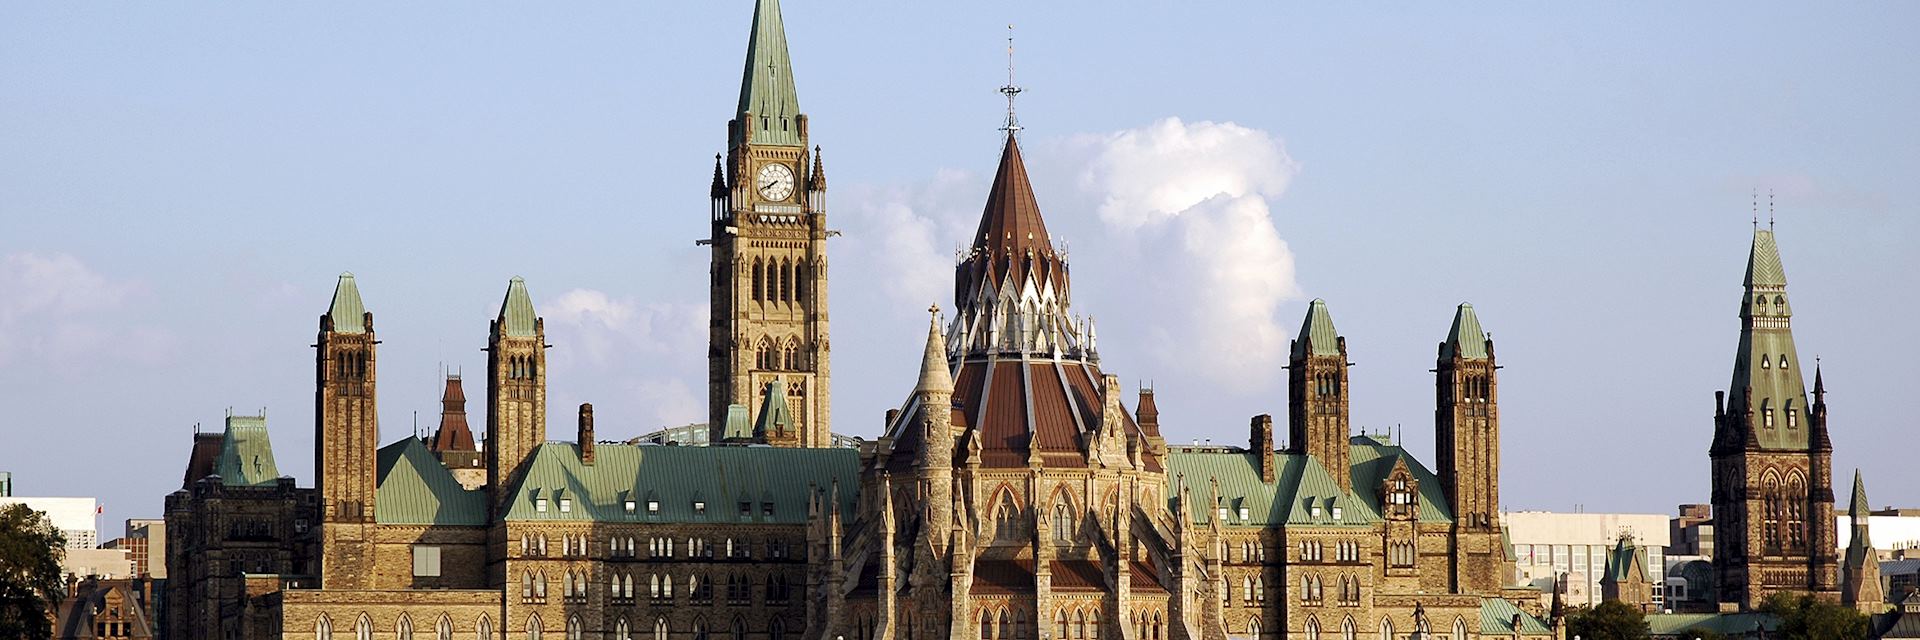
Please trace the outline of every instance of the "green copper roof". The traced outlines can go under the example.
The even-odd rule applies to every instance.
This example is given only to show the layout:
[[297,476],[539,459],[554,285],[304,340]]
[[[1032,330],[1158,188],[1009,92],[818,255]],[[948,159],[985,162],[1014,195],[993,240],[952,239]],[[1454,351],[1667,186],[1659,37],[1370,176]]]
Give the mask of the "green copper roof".
[[[1338,336],[1326,304],[1323,299],[1316,299],[1311,302],[1299,334],[1292,346],[1294,356],[1312,355],[1319,356],[1339,356]],[[1311,354],[1306,353],[1311,347]]]
[[[1214,506],[1208,503],[1214,481],[1218,483],[1222,507],[1227,509],[1226,526],[1312,525],[1317,526],[1364,525],[1379,521],[1377,511],[1342,490],[1317,459],[1307,455],[1270,452],[1275,464],[1275,483],[1262,482],[1256,452],[1224,451],[1184,451],[1177,449],[1168,455],[1166,476],[1169,500],[1180,493],[1183,480],[1191,500],[1189,518],[1196,523],[1206,522]],[[1342,508],[1341,518],[1335,521],[1331,515],[1334,507]],[[1238,514],[1244,506],[1249,517],[1242,519]]]
[[1700,635],[1699,631],[1708,631],[1729,637],[1751,637],[1759,630],[1774,631],[1780,627],[1781,621],[1771,614],[1748,612],[1728,614],[1698,613],[1694,614],[1645,614],[1644,619],[1651,635],[1658,637],[1681,637],[1690,638]]
[[[581,463],[577,444],[549,443],[537,448],[519,485],[514,488],[505,519],[513,521],[704,522],[805,523],[810,486],[825,490],[838,482],[843,511],[852,511],[858,494],[858,450],[841,448],[783,448],[752,446],[718,446],[696,447],[599,444],[595,448],[595,463],[590,466]],[[739,515],[738,501],[751,503],[747,517]],[[659,513],[649,514],[648,502],[658,502]],[[636,503],[632,513],[624,508],[628,499]],[[705,513],[695,511],[695,502],[704,503]],[[547,502],[544,512],[537,508],[540,500]],[[773,515],[765,515],[769,504]]]
[[264,416],[227,416],[221,451],[215,465],[215,471],[225,486],[272,486],[280,475],[272,451]]
[[754,434],[763,438],[769,434],[787,432],[794,429],[794,424],[786,394],[784,381],[777,378],[769,383],[764,401],[754,427]]
[[363,333],[365,329],[365,309],[353,275],[348,271],[339,276],[332,302],[327,315],[331,320],[334,333],[355,334]]
[[[1742,323],[1726,410],[1738,416],[1753,410],[1752,428],[1762,449],[1805,449],[1811,440],[1806,417],[1808,413],[1804,380],[1791,329],[1791,311],[1787,304],[1784,275],[1772,231],[1756,229],[1746,277],[1740,316]],[[1766,427],[1769,413],[1773,418],[1773,428]]]
[[1464,359],[1484,359],[1488,357],[1488,341],[1475,312],[1470,304],[1462,303],[1457,308],[1455,317],[1441,353],[1441,358],[1450,359],[1457,353]]
[[[1622,536],[1611,551],[1606,561],[1604,576],[1617,582],[1637,579],[1646,581],[1648,574],[1639,550],[1631,537]],[[1639,576],[1635,577],[1637,567]]]
[[723,440],[750,440],[753,436],[753,423],[749,416],[749,410],[745,405],[735,404],[730,404],[727,409],[727,414],[722,437]]
[[1787,283],[1772,229],[1755,229],[1745,277],[1743,284],[1747,286],[1765,286],[1784,287]]
[[1849,515],[1854,519],[1864,521],[1870,514],[1870,504],[1867,497],[1861,472],[1856,468],[1853,483],[1853,490],[1849,507]]
[[501,307],[499,319],[501,324],[501,329],[508,337],[532,337],[536,335],[538,319],[523,279],[516,276],[510,280],[509,286]]
[[378,482],[375,499],[375,520],[380,524],[457,525],[481,526],[487,524],[487,507],[484,493],[477,490],[466,490],[418,438],[408,437],[382,448],[377,452]]
[[804,145],[795,117],[800,115],[796,89],[778,0],[759,0],[756,5],[736,115],[743,126],[752,128],[752,136],[747,142],[757,144]]
[[[1553,633],[1543,622],[1531,615],[1524,612],[1511,602],[1502,598],[1490,597],[1482,599],[1480,634],[1510,636],[1516,633],[1527,635],[1549,635]],[[1519,628],[1515,630],[1514,615],[1519,615]]]
[[1397,460],[1404,460],[1412,476],[1418,484],[1418,504],[1417,519],[1423,522],[1453,522],[1451,510],[1437,477],[1400,446],[1387,444],[1367,435],[1350,437],[1350,453],[1352,481],[1356,497],[1376,513],[1381,512],[1378,489],[1391,472]]

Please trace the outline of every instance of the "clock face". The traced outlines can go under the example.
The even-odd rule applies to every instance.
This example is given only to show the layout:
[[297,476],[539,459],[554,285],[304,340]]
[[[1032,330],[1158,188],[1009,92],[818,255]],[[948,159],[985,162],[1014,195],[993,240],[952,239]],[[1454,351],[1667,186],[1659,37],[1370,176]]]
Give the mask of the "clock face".
[[794,190],[794,177],[792,171],[787,165],[779,163],[770,163],[765,165],[758,171],[756,183],[757,189],[760,195],[769,200],[784,200],[791,196]]

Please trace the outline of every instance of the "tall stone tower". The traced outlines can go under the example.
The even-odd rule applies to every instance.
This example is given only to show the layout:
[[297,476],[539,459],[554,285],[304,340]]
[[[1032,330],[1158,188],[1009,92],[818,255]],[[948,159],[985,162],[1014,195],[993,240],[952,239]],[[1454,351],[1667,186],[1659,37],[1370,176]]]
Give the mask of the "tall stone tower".
[[488,410],[485,450],[488,488],[495,513],[502,513],[509,499],[508,491],[536,447],[546,440],[546,380],[544,325],[536,313],[523,280],[516,277],[511,280],[498,316],[490,324],[488,351]]
[[[1831,445],[1827,436],[1823,400],[1810,407],[1791,330],[1791,310],[1786,291],[1786,280],[1772,230],[1755,228],[1740,307],[1741,327],[1730,389],[1716,395],[1715,434],[1711,448],[1713,517],[1717,536],[1714,560],[1722,602],[1752,608],[1773,591],[1812,592],[1831,601],[1837,599],[1837,546],[1831,482]],[[1817,401],[1824,390],[1816,389]]]
[[1343,491],[1352,491],[1349,434],[1348,358],[1344,338],[1337,335],[1325,301],[1316,298],[1311,303],[1298,337],[1292,341],[1289,367],[1289,447],[1292,452],[1315,456],[1332,475]]
[[711,277],[708,423],[712,442],[723,442],[730,405],[745,406],[749,415],[761,415],[776,383],[787,404],[792,426],[753,436],[755,441],[778,446],[830,447],[830,387],[826,243],[825,176],[817,148],[809,152],[808,117],[800,112],[778,0],[760,0],[756,6],[736,113],[728,127],[728,150],[724,161],[717,161],[711,193]]
[[316,348],[316,408],[315,467],[321,506],[321,587],[329,589],[362,589],[371,586],[368,577],[373,573],[373,535],[377,439],[379,435],[376,398],[376,341],[372,313],[366,311],[352,273],[340,275],[329,311],[321,316]]
[[1439,344],[1436,368],[1436,461],[1442,489],[1454,511],[1454,587],[1458,590],[1481,593],[1497,592],[1503,585],[1505,555],[1501,540],[1499,496],[1499,423],[1496,362],[1493,342],[1484,331],[1471,304],[1459,304],[1447,338]]

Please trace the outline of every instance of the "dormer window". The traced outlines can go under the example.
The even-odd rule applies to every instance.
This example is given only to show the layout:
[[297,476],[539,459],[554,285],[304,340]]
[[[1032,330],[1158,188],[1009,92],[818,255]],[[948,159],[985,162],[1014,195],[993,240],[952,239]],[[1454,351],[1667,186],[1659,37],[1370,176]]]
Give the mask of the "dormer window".
[[1341,507],[1331,507],[1331,518],[1335,521],[1340,521],[1342,518],[1342,511]]
[[1798,424],[1798,409],[1793,405],[1791,400],[1789,400],[1786,409],[1786,422],[1789,429],[1797,428]]
[[543,497],[539,498],[535,498],[534,503],[536,513],[546,513],[548,510],[548,500]]
[[1250,512],[1249,508],[1245,506],[1238,507],[1238,517],[1242,522],[1250,520]]
[[1779,368],[1783,370],[1789,369],[1789,363],[1788,359],[1786,355],[1782,354],[1779,361]]
[[692,508],[695,516],[704,516],[706,512],[706,502],[698,500],[692,502]]
[[633,500],[629,499],[624,501],[624,511],[629,514],[635,513],[637,508],[637,503]]
[[1774,413],[1769,400],[1762,403],[1761,411],[1764,428],[1771,429],[1775,427],[1774,419]]
[[649,516],[658,516],[660,513],[660,502],[657,500],[649,500],[647,503],[647,511]]
[[565,497],[559,498],[559,511],[562,513],[570,513],[572,510],[573,502],[571,498]]
[[1768,357],[1763,354],[1760,359],[1760,364],[1762,369],[1771,369],[1771,361]]

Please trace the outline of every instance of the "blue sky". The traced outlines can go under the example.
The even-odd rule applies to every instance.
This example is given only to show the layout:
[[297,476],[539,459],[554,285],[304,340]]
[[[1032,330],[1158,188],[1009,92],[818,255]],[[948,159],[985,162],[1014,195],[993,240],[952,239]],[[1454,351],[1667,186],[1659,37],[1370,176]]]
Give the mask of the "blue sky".
[[[1706,499],[1713,392],[1728,384],[1753,193],[1773,191],[1801,358],[1827,363],[1837,475],[1861,466],[1876,504],[1920,505],[1909,471],[1912,410],[1920,299],[1899,286],[1918,274],[1920,170],[1920,9],[1912,4],[1643,3],[1344,6],[1268,3],[789,3],[785,11],[801,98],[832,177],[834,354],[836,431],[870,436],[912,385],[927,303],[951,301],[950,252],[973,228],[998,151],[1006,23],[1017,24],[1022,135],[1050,229],[1073,249],[1076,312],[1097,317],[1105,368],[1129,381],[1153,381],[1169,439],[1244,442],[1249,415],[1285,412],[1280,352],[1312,297],[1326,298],[1354,357],[1354,423],[1375,430],[1398,424],[1422,459],[1432,461],[1432,357],[1457,302],[1473,301],[1502,359],[1503,499],[1508,508],[1662,511]],[[355,271],[381,334],[381,418],[387,440],[436,423],[441,366],[479,370],[485,330],[511,275],[526,276],[554,344],[549,437],[572,438],[571,405],[595,402],[601,437],[625,437],[702,417],[706,185],[737,91],[751,3],[579,3],[564,8],[437,3],[152,5],[10,4],[0,9],[0,393],[0,462],[24,495],[99,495],[116,519],[156,515],[183,468],[193,425],[216,430],[226,410],[267,410],[281,469],[311,483],[311,341],[337,273]]]

